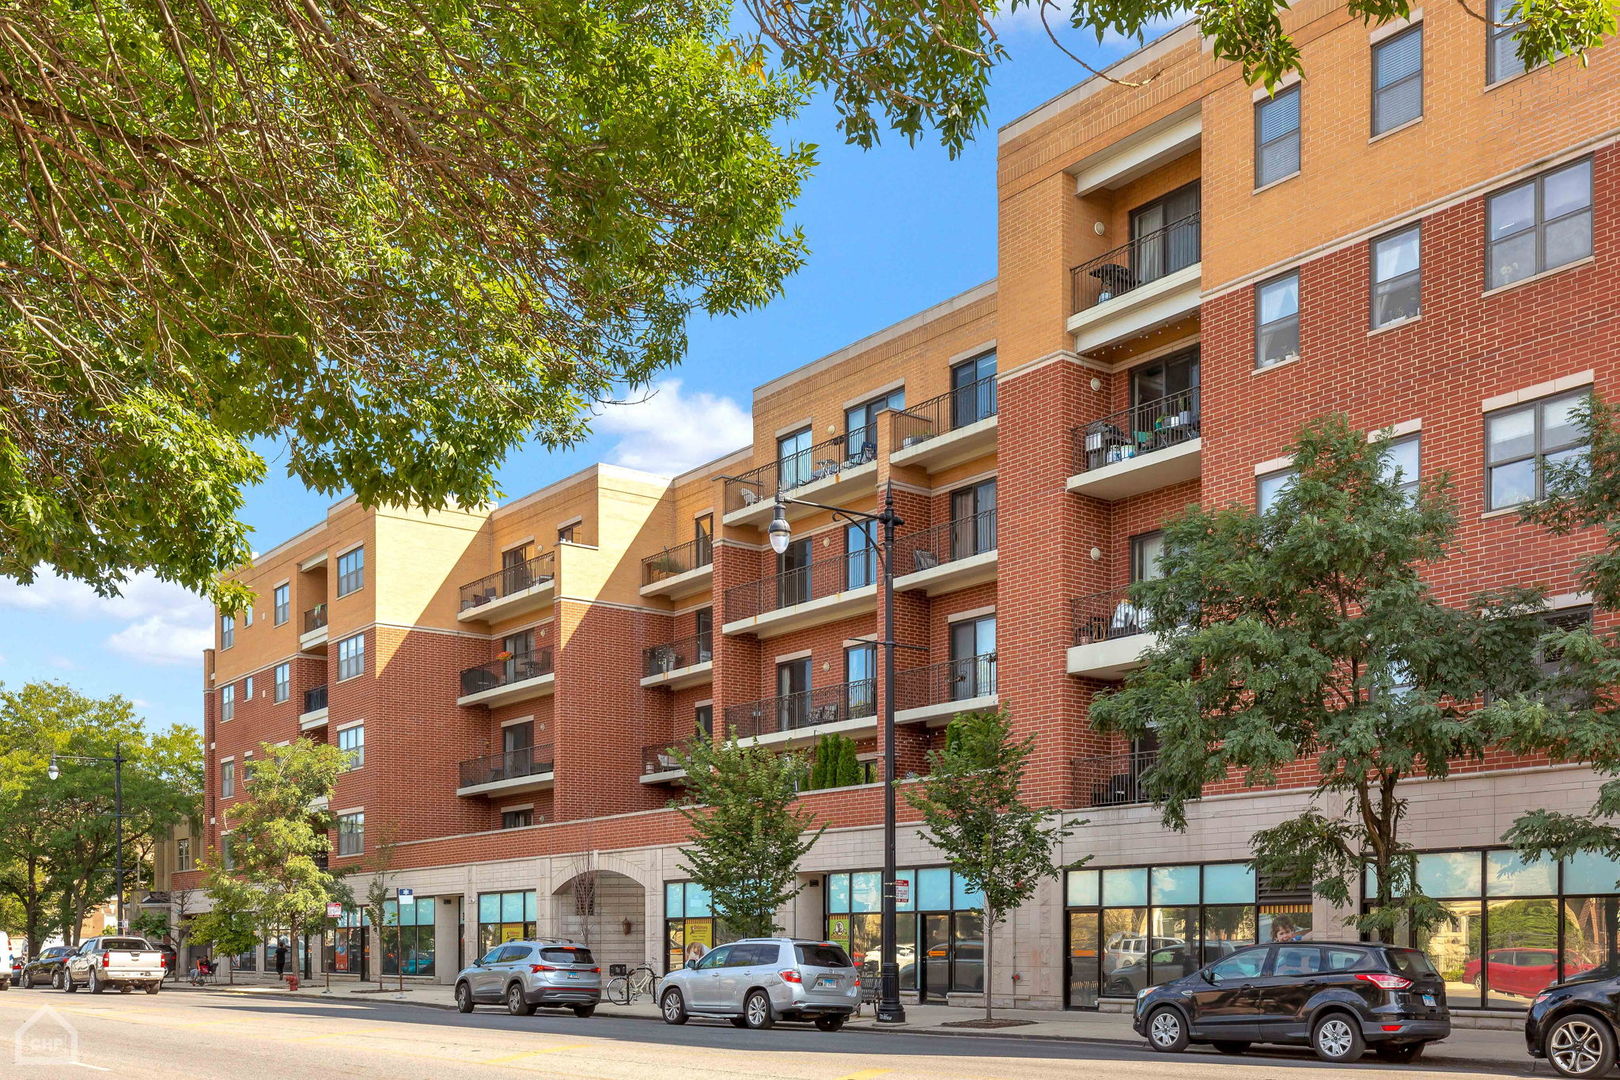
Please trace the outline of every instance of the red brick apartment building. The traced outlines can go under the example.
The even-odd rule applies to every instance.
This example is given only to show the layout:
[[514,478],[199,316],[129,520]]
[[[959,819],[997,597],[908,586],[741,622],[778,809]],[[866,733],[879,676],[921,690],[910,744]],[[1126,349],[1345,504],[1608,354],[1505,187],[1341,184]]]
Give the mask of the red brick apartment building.
[[[386,834],[397,840],[395,884],[411,890],[405,974],[444,981],[493,942],[525,932],[588,937],[605,961],[670,963],[716,934],[707,899],[679,870],[680,819],[667,807],[682,781],[665,749],[697,729],[802,750],[833,731],[853,738],[870,782],[882,704],[873,645],[881,616],[876,563],[860,537],[824,513],[794,507],[794,545],[780,558],[764,542],[775,492],[871,511],[891,487],[905,521],[896,557],[898,659],[898,772],[921,771],[949,716],[965,706],[1002,705],[1037,743],[1030,795],[1085,818],[1064,856],[1094,861],[1050,884],[999,933],[996,998],[1040,1007],[1105,1007],[1181,970],[1155,948],[1269,938],[1289,926],[1331,933],[1342,915],[1309,895],[1268,890],[1245,862],[1249,834],[1301,806],[1302,789],[1236,790],[1198,802],[1186,833],[1164,831],[1135,783],[1153,747],[1123,745],[1090,730],[1087,705],[1135,666],[1148,639],[1123,603],[1127,583],[1154,570],[1158,527],[1187,504],[1263,500],[1288,476],[1283,450],[1302,422],[1335,409],[1367,429],[1393,429],[1408,465],[1454,477],[1463,547],[1438,584],[1457,598],[1481,586],[1529,581],[1548,587],[1562,616],[1584,617],[1572,562],[1595,538],[1555,539],[1518,521],[1514,506],[1537,493],[1539,461],[1571,442],[1566,405],[1590,389],[1620,393],[1620,50],[1520,72],[1510,45],[1454,4],[1371,30],[1330,0],[1308,0],[1289,12],[1310,77],[1266,96],[1184,27],[1114,69],[1137,87],[1090,79],[999,132],[999,277],[754,389],[752,445],[673,479],[601,464],[494,509],[427,514],[364,511],[348,500],[241,572],[259,596],[250,615],[224,619],[206,660],[207,846],[216,847],[255,747],[305,735],[352,750],[354,765],[336,787],[333,866],[353,866]],[[1586,807],[1596,783],[1588,770],[1501,759],[1444,782],[1407,785],[1427,891],[1446,900],[1451,918],[1426,939],[1462,1007],[1522,1008],[1523,968],[1573,968],[1613,945],[1616,869],[1582,862],[1524,867],[1500,847],[1501,831],[1525,807]],[[782,917],[793,932],[875,946],[881,786],[868,782],[802,796],[830,828],[802,868],[809,887]],[[981,993],[983,937],[975,900],[919,837],[902,804],[901,865],[912,885],[899,930],[905,992],[931,1000]],[[350,916],[317,962],[357,971],[364,938]],[[1545,941],[1515,938],[1513,908],[1561,928]]]

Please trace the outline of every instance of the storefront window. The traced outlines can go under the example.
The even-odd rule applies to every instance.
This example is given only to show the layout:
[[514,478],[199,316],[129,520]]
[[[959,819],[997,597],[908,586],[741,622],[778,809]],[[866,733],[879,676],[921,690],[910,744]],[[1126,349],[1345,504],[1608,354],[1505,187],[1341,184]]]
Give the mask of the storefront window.
[[366,948],[366,929],[369,925],[369,915],[360,909],[346,908],[338,918],[336,927],[330,932],[326,945],[326,970],[336,973],[361,974],[364,970],[364,955]]
[[[896,903],[896,956],[901,991],[916,991],[924,1000],[941,999],[948,992],[981,991],[983,984],[983,950],[982,897],[947,868],[913,868],[897,871],[897,879],[908,883],[907,900]],[[845,946],[857,964],[881,965],[881,927],[882,875],[879,871],[827,874],[823,882],[827,905],[825,928],[827,939]]]
[[478,898],[479,944],[480,955],[501,942],[534,938],[536,931],[536,894],[534,890],[491,893],[481,893]]
[[699,960],[714,946],[732,940],[734,936],[717,927],[709,891],[694,882],[669,882],[665,886],[666,971],[680,969],[688,959]]
[[399,976],[403,957],[403,974],[407,976],[430,976],[435,974],[435,920],[436,906],[434,898],[422,898],[402,906],[392,900],[385,902],[386,923],[381,932],[382,943],[382,971],[384,975]]

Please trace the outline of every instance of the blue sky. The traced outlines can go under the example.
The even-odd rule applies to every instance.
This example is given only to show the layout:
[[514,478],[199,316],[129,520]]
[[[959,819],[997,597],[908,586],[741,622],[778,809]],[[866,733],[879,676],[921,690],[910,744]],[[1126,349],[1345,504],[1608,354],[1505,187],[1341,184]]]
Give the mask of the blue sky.
[[[601,459],[661,473],[700,463],[748,441],[750,394],[754,386],[996,275],[995,129],[1082,80],[1087,73],[1049,44],[1030,8],[1000,21],[1011,60],[997,68],[991,91],[992,123],[955,161],[931,142],[912,147],[897,137],[868,152],[843,144],[828,103],[818,100],[783,130],[784,138],[817,144],[820,164],[807,184],[792,220],[804,228],[812,253],[807,267],[787,283],[784,295],[767,307],[736,317],[699,321],[691,327],[687,361],[661,379],[650,400],[612,408],[597,420],[591,439],[566,453],[527,449],[513,455],[500,474],[504,489],[513,498]],[[37,679],[64,681],[95,695],[119,693],[133,699],[151,724],[200,724],[201,649],[211,643],[210,612],[199,600],[172,586],[143,577],[116,599],[102,599],[76,584],[51,579],[26,588],[0,580],[0,682],[13,686]],[[270,478],[250,493],[246,510],[257,550],[266,550],[317,520],[332,499],[309,492],[286,475],[285,462],[269,446]],[[1097,67],[1122,57],[1135,42],[1065,39],[1069,46]]]

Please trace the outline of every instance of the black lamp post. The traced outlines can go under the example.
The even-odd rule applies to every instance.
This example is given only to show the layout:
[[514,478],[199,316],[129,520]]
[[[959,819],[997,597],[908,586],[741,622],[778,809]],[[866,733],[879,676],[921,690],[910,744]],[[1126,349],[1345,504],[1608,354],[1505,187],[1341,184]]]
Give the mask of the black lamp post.
[[126,760],[120,743],[115,745],[115,754],[111,757],[89,755],[53,754],[46,774],[52,782],[60,777],[59,760],[89,763],[110,763],[114,766],[115,868],[117,888],[116,911],[117,932],[121,934],[127,932],[124,915],[124,882],[122,830],[122,791],[121,774],[122,766]]
[[[894,601],[892,559],[895,528],[904,522],[894,511],[892,487],[886,485],[883,510],[875,514],[822,504],[778,494],[773,518],[767,530],[771,549],[779,555],[785,552],[792,535],[785,513],[785,505],[790,503],[830,511],[833,515],[861,528],[869,545],[878,550],[882,574],[884,617],[883,640],[877,643],[884,647],[883,688],[884,863],[880,923],[881,963],[876,1018],[879,1023],[904,1023],[907,1015],[899,998],[899,978],[896,952],[897,924],[895,890],[896,877],[895,724],[895,662]],[[880,548],[874,541],[870,525],[881,524],[883,540]]]

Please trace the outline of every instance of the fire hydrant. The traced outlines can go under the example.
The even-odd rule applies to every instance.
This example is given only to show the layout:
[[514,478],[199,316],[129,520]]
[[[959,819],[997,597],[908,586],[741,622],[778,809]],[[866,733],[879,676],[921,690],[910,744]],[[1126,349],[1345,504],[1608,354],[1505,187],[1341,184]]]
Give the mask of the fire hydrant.
[[295,974],[290,974],[285,976],[288,986],[289,991],[297,991],[299,988],[299,976]]

